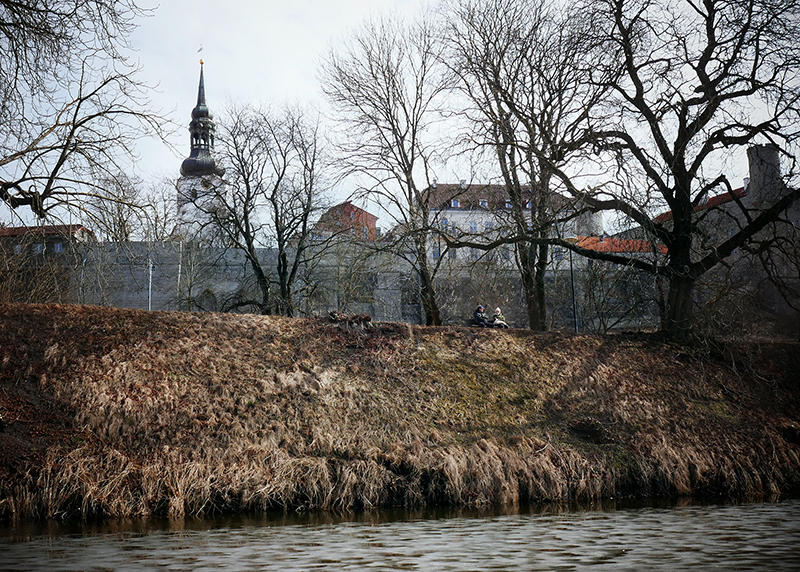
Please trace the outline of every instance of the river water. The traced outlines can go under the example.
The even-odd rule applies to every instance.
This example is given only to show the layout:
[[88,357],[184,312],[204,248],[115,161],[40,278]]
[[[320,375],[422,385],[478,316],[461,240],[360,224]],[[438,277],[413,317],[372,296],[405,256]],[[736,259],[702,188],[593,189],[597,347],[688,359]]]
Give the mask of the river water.
[[118,521],[97,525],[46,525],[0,526],[0,571],[123,571],[142,570],[197,571],[239,570],[243,571],[390,570],[455,571],[620,570],[800,570],[800,499],[782,502],[733,505],[644,506],[589,509],[547,507],[489,512],[384,512],[336,517],[329,515],[284,516],[175,521]]

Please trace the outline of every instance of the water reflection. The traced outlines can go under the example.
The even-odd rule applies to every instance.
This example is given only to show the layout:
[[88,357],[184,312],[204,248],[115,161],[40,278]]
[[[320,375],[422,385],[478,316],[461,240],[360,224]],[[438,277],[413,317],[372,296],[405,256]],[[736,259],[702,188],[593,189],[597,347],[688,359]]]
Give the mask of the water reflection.
[[0,563],[3,570],[220,570],[357,570],[514,571],[547,570],[703,570],[724,568],[730,570],[800,570],[800,553],[795,549],[800,536],[800,500],[772,504],[596,507],[592,510],[548,506],[522,510],[480,511],[404,511],[365,513],[358,515],[280,515],[263,518],[229,517],[212,520],[161,521],[118,521],[96,526],[83,525],[38,527],[31,525],[0,530]]

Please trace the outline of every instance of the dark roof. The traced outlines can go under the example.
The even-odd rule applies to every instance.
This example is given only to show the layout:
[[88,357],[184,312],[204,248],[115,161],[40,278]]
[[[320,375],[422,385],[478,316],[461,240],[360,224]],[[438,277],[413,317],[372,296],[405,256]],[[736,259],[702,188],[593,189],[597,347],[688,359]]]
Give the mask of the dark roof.
[[191,147],[189,156],[181,163],[180,174],[185,177],[198,177],[214,175],[223,177],[225,170],[217,164],[214,157],[214,139],[215,125],[213,121],[213,116],[206,103],[204,80],[203,63],[201,59],[201,67],[197,103],[192,112],[192,119],[189,126]]
[[95,233],[81,225],[47,225],[43,226],[4,227],[0,228],[0,237],[42,236],[74,236],[85,233],[93,237]]

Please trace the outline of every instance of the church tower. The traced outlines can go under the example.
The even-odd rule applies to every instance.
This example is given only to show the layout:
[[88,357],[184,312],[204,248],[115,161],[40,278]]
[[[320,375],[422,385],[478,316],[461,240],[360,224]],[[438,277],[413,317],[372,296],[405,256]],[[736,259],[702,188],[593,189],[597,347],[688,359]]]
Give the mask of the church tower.
[[225,170],[215,162],[214,151],[215,126],[213,116],[206,103],[203,67],[203,60],[201,64],[197,103],[191,114],[192,118],[189,125],[190,139],[190,155],[182,163],[180,171],[181,176],[177,184],[177,204],[179,232],[185,238],[194,238],[202,228],[214,203],[215,196],[223,189],[224,183],[222,179]]

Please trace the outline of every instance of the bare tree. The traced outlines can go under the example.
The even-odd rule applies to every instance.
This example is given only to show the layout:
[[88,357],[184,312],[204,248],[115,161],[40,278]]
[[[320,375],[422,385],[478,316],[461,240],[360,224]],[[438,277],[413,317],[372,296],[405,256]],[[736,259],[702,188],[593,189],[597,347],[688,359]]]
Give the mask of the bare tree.
[[78,212],[86,221],[86,225],[97,230],[100,239],[115,242],[127,242],[139,237],[143,228],[144,217],[146,213],[142,205],[143,199],[141,191],[142,181],[134,177],[130,177],[123,173],[119,173],[114,178],[104,178],[98,181],[98,185],[108,191],[108,195],[93,195],[86,197]]
[[[800,4],[794,0],[714,0],[669,2],[662,0],[589,0],[580,7],[591,19],[594,63],[589,69],[593,82],[612,90],[601,113],[596,107],[589,127],[599,153],[607,153],[621,167],[638,175],[636,193],[615,192],[611,186],[604,188],[605,197],[582,196],[594,207],[615,211],[665,245],[669,254],[665,267],[650,268],[669,282],[662,329],[680,338],[690,333],[695,282],[707,271],[730,258],[736,249],[757,241],[760,233],[800,197],[800,188],[788,189],[781,181],[751,180],[749,194],[758,193],[761,199],[744,201],[732,191],[736,187],[721,170],[731,157],[741,162],[746,145],[773,143],[774,156],[754,158],[756,162],[778,163],[778,150],[789,165],[789,176],[794,175],[800,104],[800,43]],[[708,220],[724,215],[731,233],[708,232]],[[728,199],[724,208],[706,204],[714,194],[724,194]],[[653,206],[665,206],[670,216],[653,219]]]
[[36,235],[34,228],[31,233],[12,242],[6,238],[0,239],[0,303],[18,302],[25,303],[34,303],[63,302],[68,294],[70,277],[69,264],[57,257],[34,248],[44,242],[44,237]]
[[[298,109],[267,110],[241,105],[230,110],[218,136],[219,156],[227,168],[225,184],[215,190],[209,202],[204,196],[194,205],[208,215],[211,226],[219,235],[222,244],[242,251],[251,268],[259,294],[259,299],[239,299],[235,306],[256,306],[262,314],[276,313],[291,316],[295,311],[293,297],[295,283],[308,251],[310,223],[317,212],[324,207],[323,166],[321,147],[320,123],[311,114]],[[266,248],[274,249],[276,253],[275,266],[271,269],[259,252]]]
[[322,64],[322,87],[337,113],[344,136],[342,145],[346,174],[357,175],[364,181],[362,195],[378,203],[395,223],[395,227],[382,244],[408,263],[418,276],[421,301],[427,325],[439,325],[442,321],[434,287],[435,267],[430,264],[428,250],[430,233],[436,222],[430,205],[431,170],[436,151],[431,142],[431,124],[437,117],[437,101],[448,83],[440,65],[442,44],[429,23],[421,22],[410,25],[386,17],[368,21],[342,45],[330,51]]
[[13,209],[26,206],[41,219],[58,206],[68,204],[74,208],[88,197],[113,197],[113,189],[106,189],[98,181],[111,178],[125,169],[136,139],[146,134],[161,133],[162,120],[148,109],[147,87],[135,79],[136,70],[125,58],[126,40],[142,10],[131,0],[108,2],[97,0],[51,0],[47,2],[24,2],[0,1],[0,199]]
[[[488,152],[493,158],[511,206],[504,214],[494,237],[517,237],[516,248],[517,263],[524,288],[529,325],[534,330],[546,330],[545,277],[548,267],[548,238],[556,235],[556,225],[580,217],[586,209],[579,201],[570,201],[560,193],[556,171],[566,172],[566,166],[586,157],[586,126],[589,110],[603,97],[604,87],[589,84],[582,62],[586,57],[579,39],[587,24],[576,15],[544,0],[468,0],[447,3],[448,37],[447,61],[459,79],[458,89],[469,102],[463,113],[471,128],[465,139],[470,148]],[[469,247],[496,248],[499,243],[490,241]]]
[[658,315],[654,312],[656,298],[653,274],[607,262],[589,260],[587,269],[581,273],[579,314],[584,328],[595,333],[606,333],[613,329],[636,329],[646,326],[652,327],[651,318]]
[[172,181],[164,180],[150,183],[146,186],[140,199],[143,209],[143,219],[141,225],[141,238],[146,241],[155,242],[168,240],[173,236],[176,226],[176,220],[175,189]]

